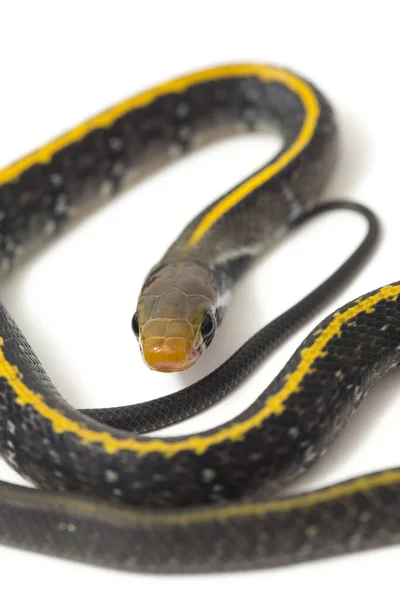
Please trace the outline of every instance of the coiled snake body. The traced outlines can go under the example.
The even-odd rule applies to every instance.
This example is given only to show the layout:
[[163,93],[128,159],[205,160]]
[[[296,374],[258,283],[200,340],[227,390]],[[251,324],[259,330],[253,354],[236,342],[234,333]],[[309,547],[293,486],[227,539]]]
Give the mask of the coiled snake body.
[[361,263],[376,239],[377,221],[367,209],[348,203],[317,204],[336,160],[337,134],[332,108],[316,87],[292,72],[273,66],[250,64],[219,67],[187,75],[129,99],[86,122],[0,172],[0,261],[6,270],[30,244],[58,231],[81,207],[94,198],[114,194],[150,168],[231,131],[257,130],[273,124],[279,128],[285,142],[277,157],[197,215],[146,278],[132,323],[145,360],[151,368],[171,372],[189,367],[210,343],[223,315],[232,286],[257,257],[310,215],[334,208],[349,208],[363,213],[370,223],[369,234],[353,256],[314,292],[251,339],[221,367],[200,382],[176,394],[131,407],[85,411],[75,410],[60,397],[21,333],[2,306],[0,314],[0,450],[6,461],[40,490],[0,483],[0,541],[6,544],[111,567],[138,571],[189,572],[273,566],[397,542],[399,537],[400,470],[383,471],[301,495],[281,497],[276,494],[324,453],[372,384],[400,361],[400,282],[388,285],[356,299],[327,317],[313,330],[277,377],[248,409],[227,423],[206,432],[173,438],[147,437],[144,433],[184,418],[219,400],[254,368],[278,342],[317,308]]

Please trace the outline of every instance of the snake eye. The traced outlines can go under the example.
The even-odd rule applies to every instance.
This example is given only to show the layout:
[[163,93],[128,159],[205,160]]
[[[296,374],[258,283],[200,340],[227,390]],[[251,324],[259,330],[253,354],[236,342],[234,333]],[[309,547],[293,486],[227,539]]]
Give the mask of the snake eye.
[[139,335],[139,329],[138,316],[136,311],[132,319],[132,328],[135,335],[137,338]]
[[205,315],[202,322],[201,327],[201,334],[205,342],[210,341],[214,334],[216,329],[216,324],[214,316],[209,310]]

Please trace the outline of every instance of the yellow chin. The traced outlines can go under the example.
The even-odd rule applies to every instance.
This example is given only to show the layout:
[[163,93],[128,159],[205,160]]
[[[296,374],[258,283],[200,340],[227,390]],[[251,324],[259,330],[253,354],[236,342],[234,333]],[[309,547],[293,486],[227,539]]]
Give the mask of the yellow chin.
[[161,372],[176,372],[185,370],[191,367],[198,358],[199,353],[194,351],[192,343],[189,340],[177,337],[151,337],[142,341],[143,358],[150,369]]

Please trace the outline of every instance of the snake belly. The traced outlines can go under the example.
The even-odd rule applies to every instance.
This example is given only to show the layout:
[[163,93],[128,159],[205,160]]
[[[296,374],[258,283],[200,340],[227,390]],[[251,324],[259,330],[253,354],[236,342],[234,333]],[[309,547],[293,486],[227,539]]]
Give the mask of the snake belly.
[[[171,572],[207,571],[277,565],[395,542],[399,535],[397,506],[400,493],[400,470],[377,473],[303,495],[274,499],[269,498],[316,460],[326,450],[373,382],[400,361],[399,310],[400,284],[393,284],[365,295],[330,315],[310,334],[279,375],[246,411],[223,425],[195,435],[176,437],[148,437],[113,428],[71,407],[57,392],[28,344],[3,306],[0,310],[0,451],[8,463],[40,490],[0,483],[0,542],[7,544],[120,569]],[[159,264],[188,258],[217,272],[218,292],[223,296],[258,255],[280,239],[298,219],[318,201],[334,165],[337,152],[337,133],[332,109],[322,94],[310,83],[294,73],[278,67],[251,64],[219,67],[187,75],[126,100],[0,171],[0,253],[2,269],[8,270],[25,250],[61,229],[87,204],[116,193],[149,170],[231,131],[258,130],[274,124],[284,139],[279,155],[196,216],[168,250]]]

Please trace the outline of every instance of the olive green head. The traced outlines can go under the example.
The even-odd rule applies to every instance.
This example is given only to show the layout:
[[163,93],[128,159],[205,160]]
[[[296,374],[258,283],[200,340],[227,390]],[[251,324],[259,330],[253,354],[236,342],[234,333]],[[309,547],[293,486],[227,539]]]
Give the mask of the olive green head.
[[133,329],[139,341],[143,357],[147,365],[152,369],[163,372],[172,372],[185,370],[194,364],[204,349],[211,341],[215,333],[217,322],[216,308],[217,293],[211,274],[207,269],[195,263],[177,262],[163,265],[151,272],[141,291],[136,312],[133,318]]

